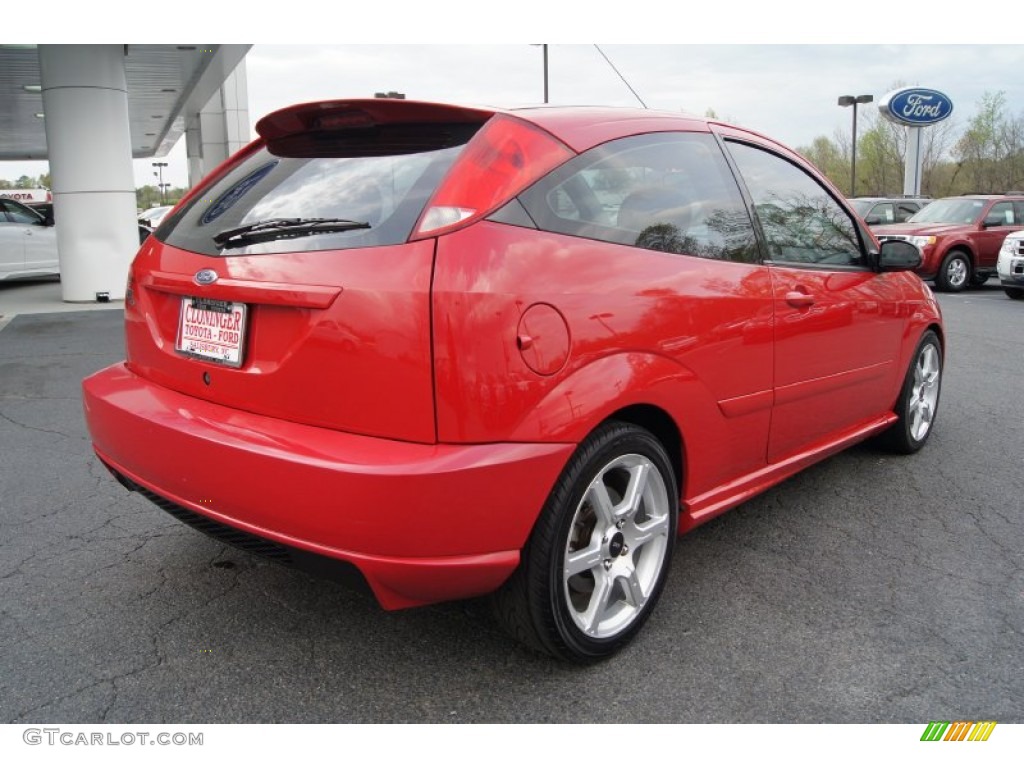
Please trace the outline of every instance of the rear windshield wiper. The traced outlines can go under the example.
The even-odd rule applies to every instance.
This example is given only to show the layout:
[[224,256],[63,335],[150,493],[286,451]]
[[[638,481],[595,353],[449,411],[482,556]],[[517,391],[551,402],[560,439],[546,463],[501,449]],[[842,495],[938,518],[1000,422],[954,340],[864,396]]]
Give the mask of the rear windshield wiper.
[[275,218],[261,221],[222,231],[213,237],[214,243],[221,248],[239,247],[248,244],[275,240],[292,237],[301,237],[321,233],[340,232],[358,229],[370,229],[370,222],[333,218]]

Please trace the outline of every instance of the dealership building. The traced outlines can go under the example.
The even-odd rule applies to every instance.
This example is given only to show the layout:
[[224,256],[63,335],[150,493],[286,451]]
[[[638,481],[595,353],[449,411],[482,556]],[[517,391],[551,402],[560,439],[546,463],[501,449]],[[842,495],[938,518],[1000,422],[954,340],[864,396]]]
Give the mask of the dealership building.
[[250,140],[245,59],[250,45],[0,45],[0,161],[49,160],[64,302],[95,302],[100,297],[123,300],[128,266],[138,247],[133,159],[165,156],[184,133],[191,185]]

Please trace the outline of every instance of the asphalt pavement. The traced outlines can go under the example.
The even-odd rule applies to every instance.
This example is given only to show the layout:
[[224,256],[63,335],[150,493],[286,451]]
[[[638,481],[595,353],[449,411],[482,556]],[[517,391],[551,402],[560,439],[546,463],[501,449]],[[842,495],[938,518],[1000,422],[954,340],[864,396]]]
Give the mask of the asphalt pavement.
[[589,668],[572,667],[523,649],[495,628],[483,599],[390,613],[362,594],[225,547],[190,529],[113,481],[92,454],[80,407],[80,379],[124,356],[121,311],[12,312],[14,287],[0,287],[0,374],[0,721],[9,723],[404,722],[927,723],[933,720],[1024,722],[1024,451],[1018,406],[1024,379],[1024,302],[1009,301],[994,283],[981,290],[940,297],[950,338],[938,421],[927,448],[913,457],[894,457],[861,445],[814,467],[680,539],[664,598],[640,636],[615,659]]

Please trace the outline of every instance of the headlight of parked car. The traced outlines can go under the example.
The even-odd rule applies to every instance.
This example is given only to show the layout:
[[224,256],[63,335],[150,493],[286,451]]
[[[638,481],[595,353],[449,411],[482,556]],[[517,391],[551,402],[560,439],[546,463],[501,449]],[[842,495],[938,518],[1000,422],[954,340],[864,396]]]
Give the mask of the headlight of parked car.
[[934,244],[936,240],[936,236],[910,236],[907,241],[921,249]]

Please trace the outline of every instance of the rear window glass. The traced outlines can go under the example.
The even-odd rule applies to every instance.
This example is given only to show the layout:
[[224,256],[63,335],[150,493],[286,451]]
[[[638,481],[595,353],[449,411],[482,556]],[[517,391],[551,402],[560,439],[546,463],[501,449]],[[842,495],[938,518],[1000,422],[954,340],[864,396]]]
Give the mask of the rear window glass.
[[414,126],[404,126],[399,141],[391,131],[377,141],[365,134],[357,141],[345,140],[345,132],[338,132],[331,141],[320,135],[290,137],[259,150],[231,169],[157,229],[156,236],[167,244],[197,253],[228,256],[254,254],[346,249],[398,244],[407,240],[427,201],[478,125],[432,125],[417,134]]

